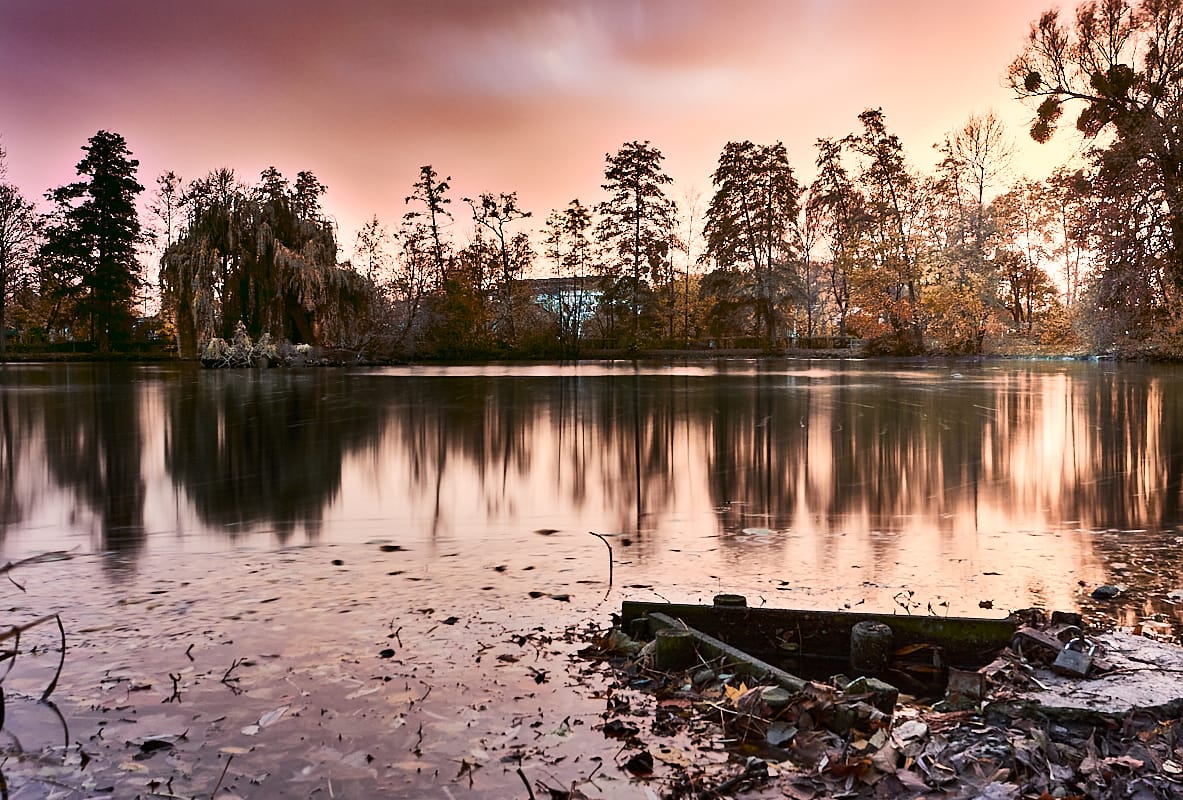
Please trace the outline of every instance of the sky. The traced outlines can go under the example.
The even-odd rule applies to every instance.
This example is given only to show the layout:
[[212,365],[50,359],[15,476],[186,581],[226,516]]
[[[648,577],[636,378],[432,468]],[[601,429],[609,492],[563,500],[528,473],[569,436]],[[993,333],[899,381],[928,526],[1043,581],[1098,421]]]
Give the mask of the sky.
[[1071,152],[1074,142],[1038,146],[1025,132],[1033,114],[1003,84],[1007,65],[1021,50],[1030,25],[1052,0],[555,0],[0,0],[0,144],[7,152],[8,179],[32,199],[74,179],[83,144],[99,129],[118,132],[141,163],[138,179],[151,190],[158,175],[172,169],[186,181],[226,166],[250,184],[271,164],[290,178],[311,169],[329,189],[322,203],[339,225],[343,259],[350,256],[358,227],[373,214],[394,227],[422,164],[450,177],[459,239],[468,223],[461,196],[515,191],[535,226],[577,196],[587,206],[602,200],[604,157],[628,140],[649,140],[664,153],[672,197],[681,204],[697,193],[705,205],[717,156],[727,141],[784,142],[800,179],[812,179],[815,139],[853,133],[865,108],[882,106],[889,128],[901,137],[915,166],[927,170],[938,160],[932,146],[973,114],[994,110],[1015,142],[1015,172],[1043,178]]

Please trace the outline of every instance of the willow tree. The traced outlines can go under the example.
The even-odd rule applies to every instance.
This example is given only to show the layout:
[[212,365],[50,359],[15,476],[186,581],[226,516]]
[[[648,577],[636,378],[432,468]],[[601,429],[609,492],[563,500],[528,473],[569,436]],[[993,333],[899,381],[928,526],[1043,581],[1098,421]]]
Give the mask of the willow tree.
[[175,317],[180,356],[193,357],[202,343],[215,336],[229,340],[240,321],[253,339],[265,334],[295,343],[340,344],[348,332],[351,321],[364,311],[371,297],[372,284],[351,269],[337,265],[337,245],[332,224],[320,214],[319,197],[326,189],[309,173],[302,173],[294,188],[272,167],[263,172],[259,183],[250,190],[235,181],[231,170],[219,170],[191,184],[184,200],[189,212],[188,226],[164,255],[161,268],[162,300]]

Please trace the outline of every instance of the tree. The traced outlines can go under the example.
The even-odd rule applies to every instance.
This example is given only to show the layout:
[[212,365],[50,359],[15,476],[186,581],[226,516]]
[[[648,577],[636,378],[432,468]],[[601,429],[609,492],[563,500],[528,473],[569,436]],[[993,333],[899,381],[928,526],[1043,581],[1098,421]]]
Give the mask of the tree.
[[320,197],[327,193],[327,187],[310,171],[304,170],[298,172],[292,196],[292,211],[298,217],[312,221],[320,221],[324,218],[320,203]]
[[1008,310],[1015,326],[1030,334],[1036,322],[1036,313],[1047,306],[1049,288],[1052,284],[1041,266],[1051,256],[1048,250],[1050,217],[1046,194],[1043,185],[1029,180],[1021,180],[991,203],[990,212],[997,228],[999,246],[993,259],[1001,281],[1003,303]]
[[[37,245],[40,219],[33,205],[22,196],[15,186],[0,182],[0,360],[6,359],[8,331],[11,304],[21,296],[31,280],[31,268]],[[0,178],[4,173],[4,153],[0,148]]]
[[392,278],[388,284],[392,306],[393,343],[397,349],[414,350],[416,329],[424,301],[429,292],[435,272],[434,251],[428,227],[409,219],[404,219],[401,228],[394,236],[398,244]]
[[843,151],[848,142],[822,138],[816,141],[818,153],[815,163],[818,173],[811,187],[809,203],[821,234],[827,239],[830,257],[827,279],[829,294],[837,315],[839,336],[845,336],[851,297],[850,276],[858,257],[869,218],[864,197],[850,176],[842,161]]
[[355,267],[364,270],[365,277],[372,282],[381,282],[389,259],[387,248],[390,238],[389,232],[375,214],[358,232],[354,252]]
[[793,227],[796,223],[801,189],[794,176],[783,144],[758,145],[746,141],[726,143],[711,181],[716,189],[707,209],[704,227],[706,257],[714,260],[719,269],[729,270],[749,266],[750,294],[756,323],[770,346],[776,337],[778,322],[777,303],[787,293],[800,293],[800,287],[788,285],[787,265],[796,255]]
[[492,284],[499,300],[497,328],[510,343],[516,343],[518,334],[516,327],[515,290],[517,282],[528,269],[533,257],[528,236],[524,231],[511,235],[506,227],[530,217],[531,213],[518,208],[516,193],[502,193],[498,195],[483,193],[477,202],[470,198],[463,198],[472,210],[474,223],[479,231],[483,229],[493,236],[492,245],[495,252],[496,276]]
[[576,197],[563,210],[553,210],[546,220],[545,253],[553,265],[557,276],[570,283],[569,288],[560,286],[556,300],[560,340],[570,352],[577,353],[583,321],[587,307],[587,277],[591,267],[591,213]]
[[[1142,175],[1145,200],[1160,207],[1164,232],[1163,273],[1176,292],[1183,288],[1183,124],[1183,5],[1176,0],[1142,0],[1136,7],[1126,0],[1103,0],[1079,5],[1073,26],[1062,24],[1058,10],[1045,12],[1032,26],[1025,49],[1008,68],[1009,83],[1019,97],[1036,105],[1036,118],[1029,133],[1038,143],[1050,140],[1067,105],[1080,107],[1075,127],[1098,144],[1093,157],[1098,167],[1116,173],[1135,171]],[[1113,134],[1109,141],[1100,137],[1106,132]]]
[[450,188],[450,176],[441,180],[431,165],[425,165],[420,168],[419,178],[413,185],[411,194],[405,198],[405,203],[409,205],[414,200],[424,208],[410,211],[403,216],[405,220],[424,225],[429,235],[433,257],[436,285],[442,287],[446,280],[450,262],[450,250],[443,238],[442,229],[451,216],[446,207],[452,201],[445,195]]
[[980,353],[998,305],[997,290],[999,279],[995,264],[990,257],[995,230],[986,205],[987,192],[1009,163],[1010,151],[1003,125],[991,112],[985,115],[971,115],[964,125],[948,134],[936,148],[942,156],[935,175],[926,182],[928,233],[933,268],[926,277],[931,300],[923,303],[928,315],[926,324],[947,352]]
[[1082,170],[1073,171],[1063,167],[1051,175],[1044,184],[1048,209],[1053,221],[1053,255],[1060,262],[1064,289],[1064,306],[1070,310],[1075,308],[1081,297],[1087,277],[1086,272],[1088,241],[1088,233],[1086,221],[1089,188],[1087,179]]
[[180,356],[192,358],[213,338],[231,339],[240,323],[252,340],[267,334],[273,339],[312,344],[355,344],[354,327],[365,316],[373,295],[373,284],[353,269],[337,265],[337,246],[332,223],[319,214],[319,198],[326,188],[309,173],[293,189],[274,166],[262,172],[259,183],[250,190],[236,181],[231,170],[218,170],[190,184],[186,197],[189,224],[161,260],[162,304],[175,319]]
[[608,298],[627,299],[631,320],[631,337],[634,345],[639,341],[643,299],[651,293],[649,280],[666,274],[672,247],[676,245],[676,204],[666,196],[664,187],[673,182],[662,170],[663,153],[648,142],[627,142],[614,154],[606,154],[605,182],[601,186],[610,196],[596,207],[600,220],[597,229],[597,238],[606,255],[605,267],[612,261],[614,284],[605,293]]
[[915,238],[919,210],[916,181],[907,167],[899,138],[887,130],[882,109],[869,109],[858,115],[864,129],[860,134],[847,138],[851,148],[863,157],[863,170],[859,178],[865,189],[875,248],[872,258],[864,263],[860,272],[860,287],[866,305],[881,315],[889,326],[894,340],[888,346],[897,353],[922,351],[923,320],[920,310],[922,277]]
[[77,165],[77,174],[90,178],[55,189],[48,197],[57,205],[57,213],[47,231],[42,251],[45,262],[60,274],[59,289],[74,295],[77,315],[90,322],[91,336],[100,352],[109,352],[113,338],[129,337],[134,317],[133,300],[142,283],[138,273],[137,248],[141,239],[141,229],[134,198],[145,188],[134,179],[139,162],[132,157],[122,136],[99,130],[82,150],[87,154]]

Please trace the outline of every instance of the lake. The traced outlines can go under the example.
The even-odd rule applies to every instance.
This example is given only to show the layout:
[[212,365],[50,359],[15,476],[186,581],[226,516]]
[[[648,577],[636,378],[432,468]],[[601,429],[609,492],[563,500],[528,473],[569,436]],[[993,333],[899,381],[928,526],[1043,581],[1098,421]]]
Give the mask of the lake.
[[[38,759],[10,758],[3,767],[9,786],[43,787],[50,764],[57,784],[133,797],[174,776],[169,794],[209,794],[216,781],[241,796],[329,796],[502,797],[522,794],[516,767],[554,787],[595,778],[603,796],[644,796],[611,761],[620,745],[593,732],[605,705],[594,680],[568,658],[588,624],[603,625],[622,599],[707,601],[718,592],[744,593],[751,604],[947,615],[1001,616],[1017,608],[1079,609],[1127,623],[1155,614],[1179,626],[1183,560],[1183,370],[1167,366],[1038,361],[875,363],[858,361],[728,360],[672,363],[623,362],[338,370],[204,371],[185,365],[10,365],[0,369],[0,557],[9,562],[54,550],[63,558],[15,568],[6,598],[13,623],[60,612],[70,645],[56,696],[67,735],[34,700],[55,672],[57,631],[32,631],[3,687],[10,703],[4,729]],[[1125,588],[1116,602],[1092,601],[1090,590],[1107,582]],[[160,751],[139,750],[148,734],[173,736]]]
[[678,600],[723,589],[759,594],[768,601],[826,607],[861,601],[892,607],[900,590],[951,613],[975,613],[980,603],[1073,606],[1084,584],[1124,583],[1142,586],[1146,609],[1173,610],[1159,601],[1180,582],[1173,566],[1183,513],[1183,372],[1174,367],[1066,362],[904,365],[856,362],[746,361],[400,368],[365,371],[201,371],[182,366],[34,365],[5,367],[0,395],[3,441],[2,550],[9,560],[57,548],[102,553],[118,576],[145,554],[359,542],[384,537],[416,551],[537,552],[539,558],[601,579],[608,551],[588,531],[610,537],[620,580]]

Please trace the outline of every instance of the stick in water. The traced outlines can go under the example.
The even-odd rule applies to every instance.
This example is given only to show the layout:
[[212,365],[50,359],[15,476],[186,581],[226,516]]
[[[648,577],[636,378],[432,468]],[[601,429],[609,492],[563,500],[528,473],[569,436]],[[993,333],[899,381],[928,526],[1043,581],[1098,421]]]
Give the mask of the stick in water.
[[590,534],[600,539],[605,544],[608,549],[609,557],[609,587],[611,587],[613,582],[613,553],[611,545],[605,537],[595,532],[588,531]]

